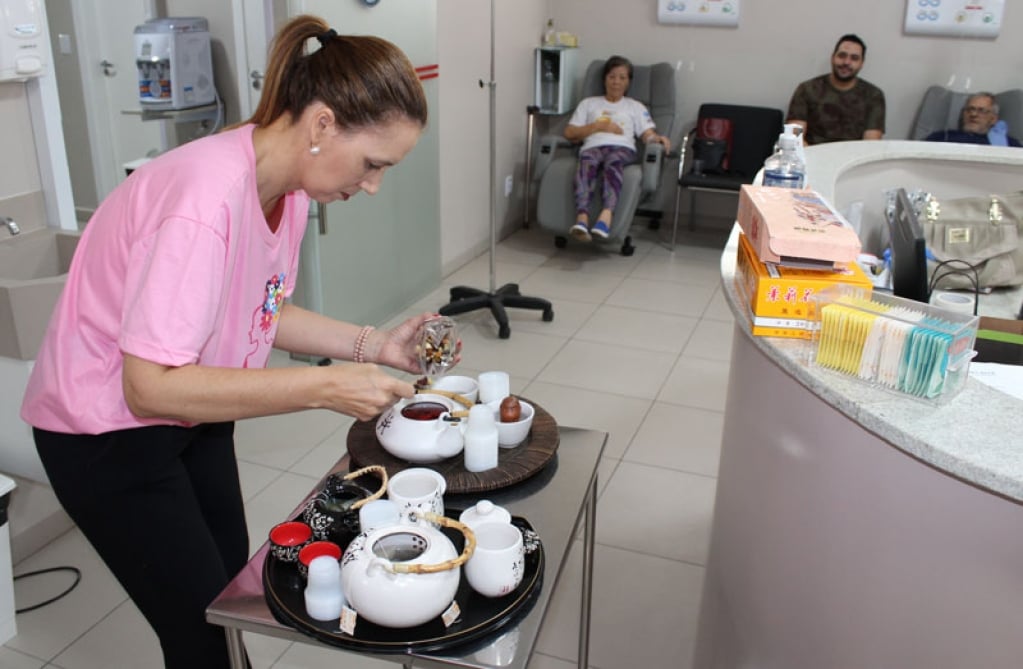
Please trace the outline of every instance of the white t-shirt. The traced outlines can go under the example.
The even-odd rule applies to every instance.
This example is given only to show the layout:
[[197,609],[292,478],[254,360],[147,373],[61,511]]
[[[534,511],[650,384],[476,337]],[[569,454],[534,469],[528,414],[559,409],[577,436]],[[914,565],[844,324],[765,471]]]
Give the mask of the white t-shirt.
[[656,127],[648,110],[642,103],[626,96],[615,102],[610,102],[603,96],[592,96],[584,99],[580,102],[568,123],[574,126],[584,126],[595,122],[603,116],[607,116],[623,130],[622,134],[603,132],[594,133],[584,140],[582,150],[605,145],[617,145],[635,149],[635,140],[648,130]]

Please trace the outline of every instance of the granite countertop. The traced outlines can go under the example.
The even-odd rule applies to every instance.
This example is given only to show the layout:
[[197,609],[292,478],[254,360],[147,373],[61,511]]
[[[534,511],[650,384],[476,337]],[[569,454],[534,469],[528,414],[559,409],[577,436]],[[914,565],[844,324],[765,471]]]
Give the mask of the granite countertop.
[[810,391],[869,431],[907,453],[968,482],[1014,500],[1023,501],[1023,402],[970,378],[961,392],[943,405],[937,405],[877,388],[855,379],[811,365],[812,344],[805,340],[753,336],[743,322],[748,323],[747,312],[735,289],[734,278],[739,229],[736,224],[721,257],[721,274],[724,293],[740,327],[761,351]]

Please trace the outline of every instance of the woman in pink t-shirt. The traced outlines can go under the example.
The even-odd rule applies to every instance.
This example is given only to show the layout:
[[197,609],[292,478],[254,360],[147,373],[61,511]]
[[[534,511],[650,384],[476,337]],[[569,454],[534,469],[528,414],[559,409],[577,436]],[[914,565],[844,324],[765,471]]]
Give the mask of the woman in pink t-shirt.
[[[276,37],[267,68],[264,93],[255,114],[246,123],[170,151],[139,168],[106,198],[87,225],[27,388],[21,416],[33,426],[37,448],[57,497],[156,631],[167,667],[228,667],[224,631],[205,622],[205,608],[246,563],[249,546],[233,444],[233,420],[324,407],[365,421],[414,391],[413,386],[385,372],[381,366],[418,373],[412,337],[426,313],[385,332],[337,321],[290,304],[310,199],[324,203],[378,191],[384,172],[413,149],[427,120],[427,103],[420,81],[406,56],[391,43],[372,37],[340,36],[317,17],[301,16],[286,24]],[[350,365],[266,368],[271,348],[358,363]],[[320,47],[309,54],[306,43],[315,37]]]

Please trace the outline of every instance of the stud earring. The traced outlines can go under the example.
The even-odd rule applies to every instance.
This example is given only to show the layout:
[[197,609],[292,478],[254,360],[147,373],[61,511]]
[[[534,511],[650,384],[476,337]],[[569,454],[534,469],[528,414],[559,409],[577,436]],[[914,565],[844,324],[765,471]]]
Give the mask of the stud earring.
[[319,155],[320,151],[320,147],[313,145],[315,146],[311,146],[309,150],[310,154],[315,155]]

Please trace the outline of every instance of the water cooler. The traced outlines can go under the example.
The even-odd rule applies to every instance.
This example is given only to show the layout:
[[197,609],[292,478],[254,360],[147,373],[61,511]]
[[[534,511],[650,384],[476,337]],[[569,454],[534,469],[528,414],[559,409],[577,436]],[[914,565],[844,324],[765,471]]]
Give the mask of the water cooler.
[[138,74],[140,103],[146,108],[165,110],[184,109],[213,103],[216,98],[214,85],[208,20],[200,17],[168,17],[148,20],[134,29],[134,44]]
[[14,590],[8,514],[10,495],[16,486],[12,479],[0,474],[0,644],[5,643],[16,635]]
[[48,46],[42,32],[45,26],[42,14],[42,3],[38,0],[0,0],[0,81],[23,81],[43,74],[48,63]]
[[573,111],[576,103],[573,97],[576,76],[578,71],[577,62],[578,49],[567,47],[537,47],[535,58],[535,103],[541,114],[565,114]]

